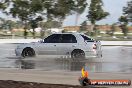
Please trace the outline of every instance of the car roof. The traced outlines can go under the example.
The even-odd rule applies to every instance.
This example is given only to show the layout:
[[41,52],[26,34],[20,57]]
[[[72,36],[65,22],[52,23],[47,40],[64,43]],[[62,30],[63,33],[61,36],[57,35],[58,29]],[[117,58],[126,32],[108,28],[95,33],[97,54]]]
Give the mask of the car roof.
[[52,33],[55,34],[69,34],[78,35],[82,35],[86,36],[92,39],[94,38],[91,38],[92,37],[85,35],[87,34],[76,32],[66,32],[64,33]]
[[73,34],[77,35],[80,34],[85,35],[83,33],[73,32],[75,33],[69,32],[65,32],[67,33],[53,33],[56,34]]
[[79,35],[83,35],[91,38],[91,37],[83,33],[75,32],[68,32],[64,33],[52,33],[55,34],[68,34]]

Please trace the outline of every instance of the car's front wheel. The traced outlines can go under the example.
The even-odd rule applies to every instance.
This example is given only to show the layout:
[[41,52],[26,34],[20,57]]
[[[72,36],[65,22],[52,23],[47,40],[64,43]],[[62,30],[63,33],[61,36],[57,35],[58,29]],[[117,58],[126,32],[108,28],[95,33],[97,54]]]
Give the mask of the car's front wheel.
[[35,56],[35,51],[31,48],[25,48],[24,50],[23,48],[22,55],[24,57],[31,57]]
[[77,49],[78,50],[74,50],[71,54],[71,58],[73,58],[84,59],[85,57],[85,55],[84,51]]

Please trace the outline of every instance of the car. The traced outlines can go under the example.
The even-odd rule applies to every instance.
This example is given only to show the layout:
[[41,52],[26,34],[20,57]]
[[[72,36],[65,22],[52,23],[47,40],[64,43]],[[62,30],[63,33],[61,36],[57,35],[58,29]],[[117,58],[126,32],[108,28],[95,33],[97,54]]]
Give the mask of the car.
[[54,33],[56,34],[52,34],[47,37],[46,38],[41,40],[37,42],[31,43],[27,43],[18,45],[16,49],[15,50],[16,56],[27,57],[31,57],[39,55],[55,55],[59,57],[66,56],[67,56],[71,58],[83,58],[96,57],[100,57],[102,56],[101,43],[100,41],[95,40],[84,34],[80,33]]

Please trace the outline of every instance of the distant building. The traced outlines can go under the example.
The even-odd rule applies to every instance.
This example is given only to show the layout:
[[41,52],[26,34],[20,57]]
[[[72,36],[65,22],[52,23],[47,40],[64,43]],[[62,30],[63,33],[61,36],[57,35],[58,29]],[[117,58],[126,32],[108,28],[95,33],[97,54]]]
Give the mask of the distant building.
[[[35,32],[41,32],[42,28],[40,27],[36,28],[35,27]],[[33,32],[33,29],[31,29],[28,31]]]
[[51,31],[51,33],[56,33],[64,31],[62,30],[64,29],[55,28],[51,28],[46,30]]
[[111,29],[111,25],[98,25],[97,28],[98,29],[102,31],[112,30]]
[[80,30],[80,26],[67,26],[63,27],[64,31],[72,32],[72,31],[76,32]]
[[132,26],[130,26],[129,25],[128,30],[132,31]]
[[17,31],[22,32],[25,30],[21,28],[17,29],[13,28],[15,29],[12,29],[12,32],[19,32]]

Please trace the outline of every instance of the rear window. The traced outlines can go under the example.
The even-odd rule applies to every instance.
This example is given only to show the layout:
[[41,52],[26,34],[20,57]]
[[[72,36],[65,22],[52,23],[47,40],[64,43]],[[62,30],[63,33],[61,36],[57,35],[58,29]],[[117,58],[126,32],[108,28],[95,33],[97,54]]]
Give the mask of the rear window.
[[80,35],[82,36],[84,40],[94,40],[84,35]]

